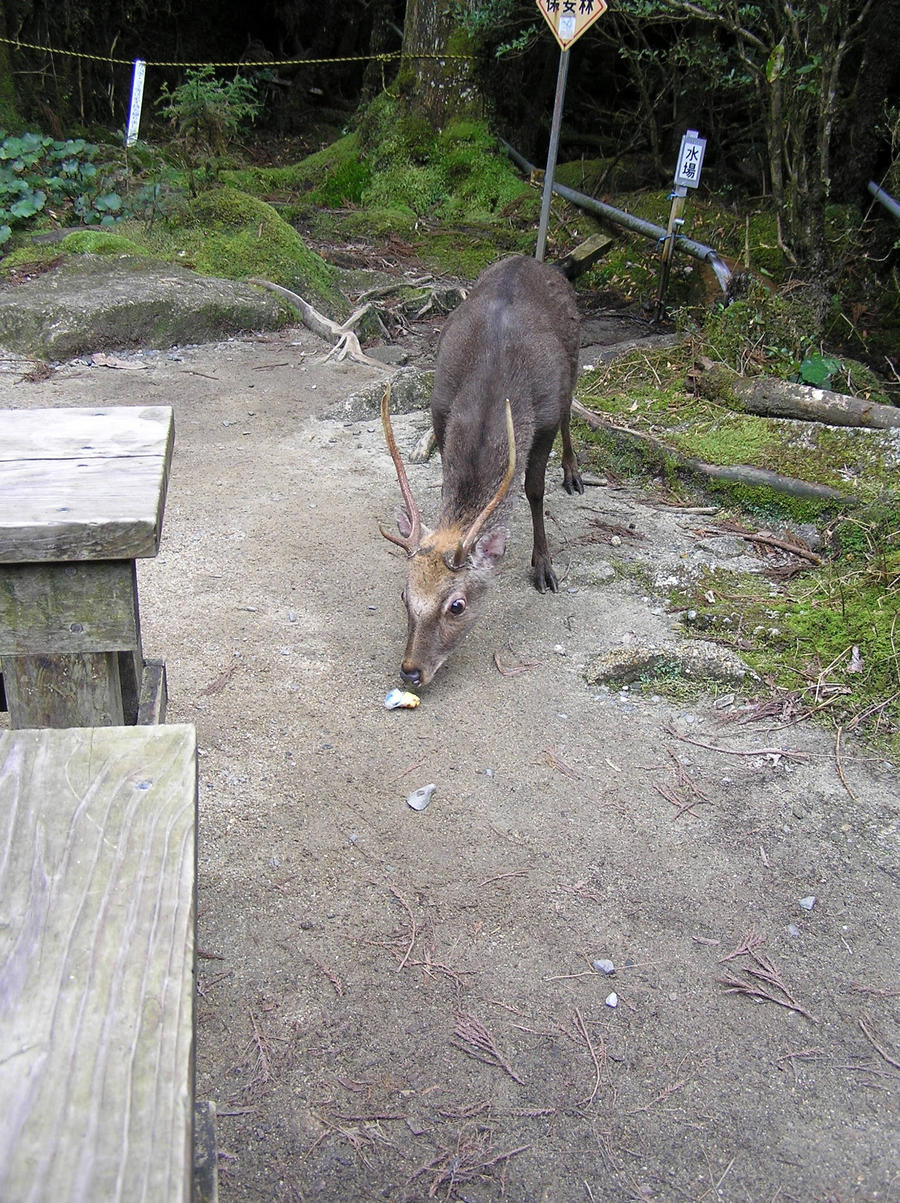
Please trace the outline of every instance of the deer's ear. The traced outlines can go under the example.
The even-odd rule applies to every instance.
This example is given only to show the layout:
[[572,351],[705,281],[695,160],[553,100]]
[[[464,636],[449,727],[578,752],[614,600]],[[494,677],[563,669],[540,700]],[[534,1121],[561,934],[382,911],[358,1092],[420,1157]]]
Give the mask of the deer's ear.
[[508,532],[505,528],[494,528],[479,539],[474,549],[473,560],[476,564],[483,564],[491,567],[502,557],[505,551]]

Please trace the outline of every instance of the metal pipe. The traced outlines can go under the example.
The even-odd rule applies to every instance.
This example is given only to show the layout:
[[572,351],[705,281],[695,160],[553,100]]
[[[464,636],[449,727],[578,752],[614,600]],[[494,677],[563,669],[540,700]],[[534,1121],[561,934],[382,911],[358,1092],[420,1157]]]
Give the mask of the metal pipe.
[[869,192],[883,205],[891,212],[894,217],[900,220],[900,203],[873,181],[869,181],[868,186]]
[[[554,182],[553,191],[577,206],[653,240],[659,245],[666,237],[666,229],[586,195]],[[675,236],[675,246],[685,253],[708,264],[714,272],[722,290],[726,293],[731,277],[731,271],[714,249],[679,234]],[[522,170],[530,174],[538,170],[503,139],[499,138],[501,144],[512,159]]]

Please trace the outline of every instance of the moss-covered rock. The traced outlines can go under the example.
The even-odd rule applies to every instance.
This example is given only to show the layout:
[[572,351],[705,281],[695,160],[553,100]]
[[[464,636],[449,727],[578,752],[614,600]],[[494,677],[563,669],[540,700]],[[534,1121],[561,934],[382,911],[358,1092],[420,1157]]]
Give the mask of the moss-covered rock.
[[37,278],[0,287],[0,347],[47,360],[62,360],[99,350],[139,347],[160,347],[216,340],[242,331],[277,328],[291,321],[291,312],[270,293],[241,282],[207,278],[171,264],[142,257],[73,255]]
[[189,204],[180,219],[188,256],[194,269],[205,275],[229,279],[262,277],[299,293],[310,303],[332,317],[346,316],[348,305],[339,290],[334,269],[306,246],[298,233],[268,203],[232,188],[226,187],[203,192]]
[[107,255],[111,256],[122,255],[140,256],[149,254],[148,250],[130,238],[123,235],[100,229],[86,229],[72,232],[62,239],[58,245],[60,250],[70,253],[79,254]]

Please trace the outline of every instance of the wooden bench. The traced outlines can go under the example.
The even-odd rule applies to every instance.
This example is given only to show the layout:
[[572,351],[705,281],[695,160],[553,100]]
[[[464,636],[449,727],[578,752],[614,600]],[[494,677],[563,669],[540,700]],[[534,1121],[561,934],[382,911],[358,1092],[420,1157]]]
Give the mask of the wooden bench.
[[115,726],[163,721],[166,697],[164,664],[143,661],[135,560],[158,552],[174,436],[173,412],[167,405],[81,409],[0,410],[0,671],[11,728]]
[[191,1199],[193,1107],[195,884],[197,779],[195,728],[171,726],[0,732],[0,1199],[7,1203],[130,1203],[177,1203]]

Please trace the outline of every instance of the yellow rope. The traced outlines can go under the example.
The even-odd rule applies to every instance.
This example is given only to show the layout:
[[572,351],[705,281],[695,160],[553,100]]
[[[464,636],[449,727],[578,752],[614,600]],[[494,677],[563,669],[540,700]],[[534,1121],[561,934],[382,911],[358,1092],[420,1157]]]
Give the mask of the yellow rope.
[[[319,65],[374,61],[383,63],[400,58],[427,60],[471,60],[473,56],[456,54],[418,53],[407,54],[401,50],[376,54],[314,59],[297,59],[254,61],[225,61],[201,62],[143,60],[148,67],[165,68],[196,68],[206,66],[216,68],[262,68]],[[131,66],[134,60],[58,49],[8,38],[0,37],[0,41],[15,48],[33,50],[51,55],[55,54],[97,62]]]

